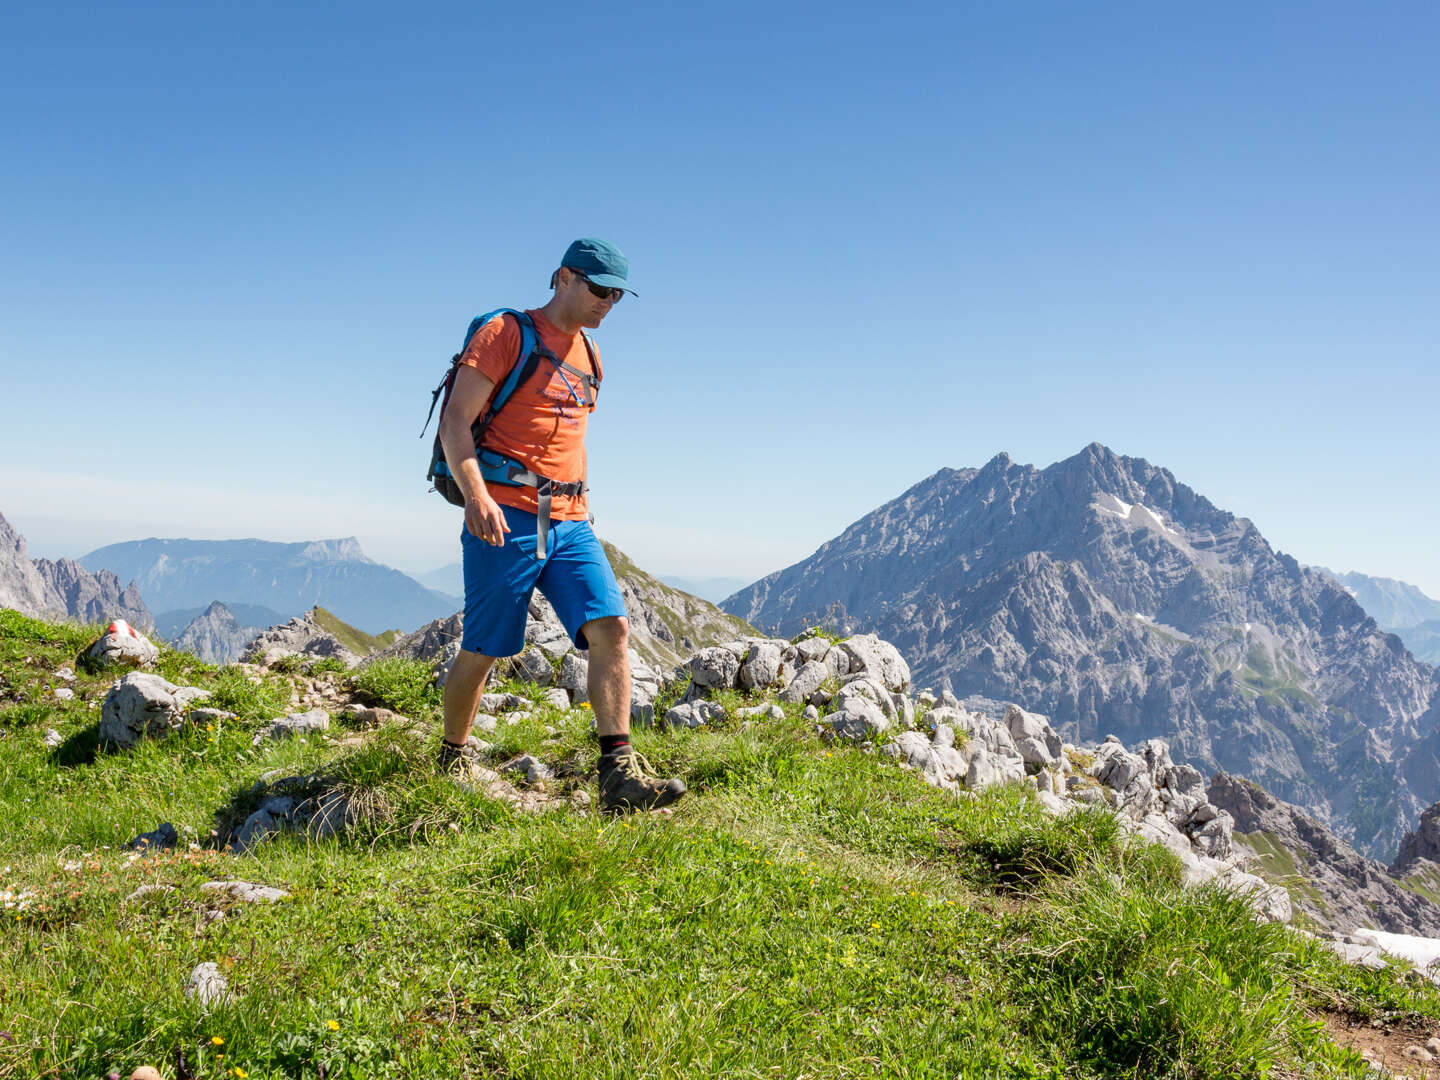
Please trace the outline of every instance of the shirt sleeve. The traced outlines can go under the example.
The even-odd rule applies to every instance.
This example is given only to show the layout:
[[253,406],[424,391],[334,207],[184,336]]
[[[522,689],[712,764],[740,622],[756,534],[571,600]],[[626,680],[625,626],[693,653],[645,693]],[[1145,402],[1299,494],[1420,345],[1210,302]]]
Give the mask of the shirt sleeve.
[[509,372],[517,357],[521,342],[519,327],[513,317],[501,315],[489,321],[472,336],[461,356],[461,363],[473,367],[497,386],[501,384]]

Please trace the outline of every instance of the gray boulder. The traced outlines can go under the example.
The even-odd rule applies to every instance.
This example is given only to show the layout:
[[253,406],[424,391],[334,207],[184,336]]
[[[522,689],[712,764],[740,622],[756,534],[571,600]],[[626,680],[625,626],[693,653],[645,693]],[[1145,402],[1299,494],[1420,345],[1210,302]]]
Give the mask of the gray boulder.
[[254,742],[258,744],[265,739],[285,739],[296,735],[328,730],[330,723],[330,714],[320,707],[303,713],[292,714],[272,720],[268,727],[261,733],[255,736]]
[[524,754],[501,765],[498,770],[501,773],[514,773],[523,776],[526,782],[533,785],[554,779],[555,774],[552,768],[530,754]]
[[163,822],[152,832],[141,834],[129,841],[126,845],[127,849],[147,853],[172,849],[177,845],[179,838],[178,832],[174,826],[167,822]]
[[671,727],[698,728],[724,718],[724,710],[716,703],[702,699],[679,704],[668,711],[665,716],[665,724]]
[[104,635],[91,645],[87,651],[87,656],[100,667],[120,666],[141,667],[154,663],[159,658],[159,649],[148,639],[126,624],[125,629]]
[[1044,716],[1026,711],[1014,705],[1009,705],[1005,715],[1005,725],[1022,759],[1034,770],[1058,766],[1063,759],[1063,742]]
[[895,646],[873,634],[854,635],[840,643],[840,647],[849,657],[849,673],[861,671],[876,677],[889,691],[904,691],[910,689],[911,673],[908,665]]
[[1024,761],[1018,756],[1012,756],[996,753],[976,745],[971,751],[966,776],[966,786],[974,791],[982,791],[993,785],[1023,780],[1025,776]]
[[830,675],[830,670],[820,661],[810,661],[803,665],[788,684],[778,694],[779,700],[789,703],[806,702]]
[[828,639],[818,636],[812,636],[796,642],[795,647],[797,657],[802,664],[814,661],[822,661],[833,646]]
[[782,652],[779,644],[772,642],[762,642],[751,645],[739,672],[739,685],[746,689],[763,689],[771,685],[778,677],[782,661]]
[[557,686],[569,692],[571,701],[577,705],[588,701],[588,658],[573,652],[564,654],[556,681]]
[[185,992],[186,997],[196,1000],[203,1008],[229,1001],[228,982],[220,972],[217,964],[213,962],[204,962],[196,967],[190,975]]
[[[184,721],[183,703],[175,696],[181,688],[152,673],[132,672],[113,685],[101,707],[100,739],[128,748],[146,737],[162,737],[181,726]],[[195,691],[204,696],[206,691]]]
[[947,727],[939,727],[931,739],[917,731],[902,732],[891,742],[881,748],[882,752],[899,759],[903,765],[919,771],[927,784],[946,790],[959,790],[968,775],[969,764],[963,755],[954,748],[954,731]]
[[891,721],[880,705],[863,696],[855,695],[840,701],[838,709],[823,719],[822,723],[834,737],[857,742],[868,740],[889,728]]
[[352,669],[362,658],[346,647],[332,634],[320,626],[313,609],[284,624],[269,628],[255,638],[246,648],[242,659],[246,662],[269,666],[289,656],[303,656],[324,659],[336,659]]
[[1157,800],[1156,791],[1144,757],[1126,750],[1116,737],[1110,736],[1097,749],[1089,773],[1116,794],[1116,806],[1135,820],[1142,818]]
[[230,851],[235,854],[248,854],[270,837],[292,828],[292,815],[295,808],[295,800],[289,796],[276,796],[269,799],[258,809],[251,814],[236,832],[230,844]]
[[631,722],[638,725],[648,725],[654,723],[654,703],[664,683],[660,673],[642,660],[637,652],[631,648],[628,652],[631,672],[631,695],[630,708]]
[[900,718],[895,699],[882,683],[868,675],[851,676],[840,688],[835,698],[836,708],[843,708],[847,701],[856,698],[862,698],[878,706],[884,713],[888,721],[895,722]]
[[555,673],[548,655],[538,646],[531,646],[524,649],[518,656],[512,657],[510,662],[516,676],[540,686],[549,686],[554,682]]
[[740,660],[731,649],[724,646],[712,646],[701,650],[686,665],[693,685],[709,689],[729,689],[735,687],[741,665]]
[[287,891],[277,888],[239,880],[202,882],[200,889],[202,893],[221,894],[235,902],[244,903],[274,903],[287,899],[290,895]]

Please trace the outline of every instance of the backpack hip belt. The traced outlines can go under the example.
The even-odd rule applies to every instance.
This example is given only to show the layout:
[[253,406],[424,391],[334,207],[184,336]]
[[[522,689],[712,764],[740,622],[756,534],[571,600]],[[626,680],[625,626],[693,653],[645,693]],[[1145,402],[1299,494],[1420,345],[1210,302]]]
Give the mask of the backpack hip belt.
[[534,487],[537,493],[536,560],[544,560],[547,554],[553,494],[574,498],[589,490],[585,480],[570,482],[558,481],[529,470],[521,463],[491,450],[482,449],[478,455],[482,476],[489,483],[498,483],[503,485]]

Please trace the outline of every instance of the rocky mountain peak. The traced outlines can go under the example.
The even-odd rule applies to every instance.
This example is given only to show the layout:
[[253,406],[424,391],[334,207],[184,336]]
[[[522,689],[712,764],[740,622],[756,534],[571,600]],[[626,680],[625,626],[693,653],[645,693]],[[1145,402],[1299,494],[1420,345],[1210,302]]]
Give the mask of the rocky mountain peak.
[[1096,443],[1042,470],[999,454],[979,470],[942,470],[854,523],[811,556],[734,594],[722,606],[756,625],[787,635],[819,622],[844,631],[877,633],[906,652],[920,684],[949,690],[989,711],[1015,701],[1049,714],[1067,739],[1090,742],[1113,732],[1129,743],[1156,737],[1170,739],[1178,761],[1249,777],[1308,810],[1372,855],[1392,855],[1406,824],[1440,795],[1422,762],[1408,764],[1427,736],[1440,730],[1440,673],[1416,662],[1374,624],[1340,585],[1274,550],[1250,521],[1219,509],[1164,469]]
[[324,563],[349,562],[374,563],[362,550],[357,538],[353,537],[335,539],[320,540],[307,543],[300,552],[300,557],[311,561]]
[[1423,860],[1440,865],[1440,804],[1435,804],[1423,812],[1415,830],[1406,834],[1401,843],[1397,857],[1389,870],[1394,876],[1403,877],[1416,867]]

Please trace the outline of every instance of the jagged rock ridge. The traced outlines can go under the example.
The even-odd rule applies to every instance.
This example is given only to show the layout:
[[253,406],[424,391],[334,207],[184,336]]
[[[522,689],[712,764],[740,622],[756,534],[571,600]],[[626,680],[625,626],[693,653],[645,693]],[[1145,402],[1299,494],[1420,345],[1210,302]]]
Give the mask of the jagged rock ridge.
[[1211,803],[1233,816],[1236,840],[1247,845],[1259,856],[1271,879],[1287,886],[1297,907],[1323,928],[1343,932],[1369,927],[1393,933],[1440,937],[1440,906],[1395,882],[1393,873],[1377,862],[1366,858],[1311,815],[1274,797],[1259,786],[1221,772],[1213,779],[1206,792]]
[[123,588],[117,575],[107,570],[91,573],[75,560],[29,559],[25,539],[0,514],[0,607],[8,607],[34,617],[54,619],[73,619],[88,623],[121,617],[145,631],[153,629],[153,618],[134,582]]
[[981,706],[1013,701],[1049,714],[1068,739],[1091,743],[1113,731],[1128,744],[1159,736],[1171,741],[1177,760],[1250,777],[1328,823],[1367,854],[1388,856],[1422,807],[1440,798],[1440,676],[1379,628],[1341,585],[1272,549],[1251,522],[1219,509],[1162,469],[1095,444],[1043,471],[1000,454],[982,469],[943,469],[849,527],[805,560],[743,589],[721,606],[759,625],[790,634],[813,622],[878,633],[904,650],[922,684],[979,695]]

